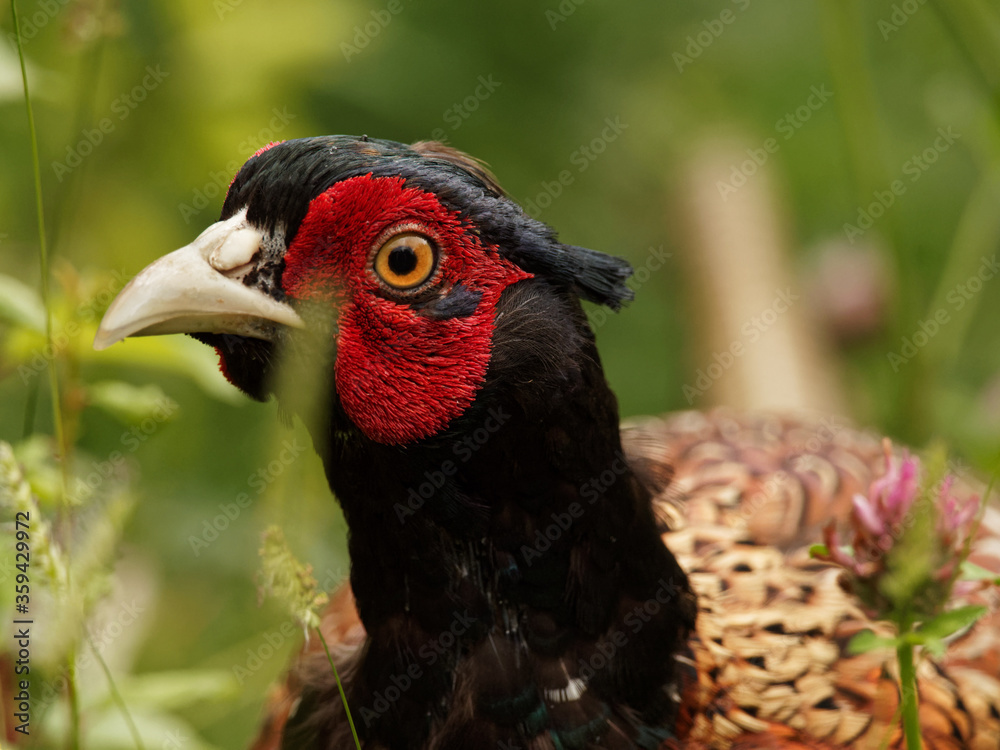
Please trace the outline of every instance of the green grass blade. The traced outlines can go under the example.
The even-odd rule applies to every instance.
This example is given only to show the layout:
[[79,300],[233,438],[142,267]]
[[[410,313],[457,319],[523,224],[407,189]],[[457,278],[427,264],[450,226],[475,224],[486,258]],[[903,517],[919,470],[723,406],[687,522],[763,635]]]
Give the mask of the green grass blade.
[[972,324],[984,294],[964,298],[960,310],[952,301],[960,285],[975,277],[984,268],[992,274],[992,259],[1000,242],[1000,214],[996,211],[1000,199],[1000,162],[993,162],[968,199],[947,255],[947,260],[925,319],[933,318],[942,310],[947,311],[950,321],[947,335],[937,336],[930,340],[923,353],[931,371],[938,374],[940,370],[958,359],[968,328]]
[[[46,240],[44,212],[37,135],[31,100],[24,53],[17,10],[16,0],[11,0],[12,18],[17,42],[31,146],[34,178],[40,253],[41,289],[42,300],[45,307],[45,327],[47,343],[50,349],[53,345],[52,326],[52,315],[50,301],[50,280],[48,250]],[[61,407],[61,401],[57,370],[54,363],[48,365],[48,378],[52,401],[54,428],[56,436],[58,454],[62,461],[63,496],[67,485],[66,447]]]
[[112,697],[125,721],[137,750],[145,750],[141,736],[124,700],[119,691],[108,666],[90,634],[88,632],[87,637],[88,643],[100,666],[107,680]]
[[1000,118],[1000,16],[984,0],[932,0],[931,4],[946,30],[953,39],[956,47],[966,58],[990,94],[995,114]]
[[[45,332],[47,345],[50,351],[54,351],[48,249],[46,240],[44,210],[38,143],[16,1],[11,0],[12,18],[17,45],[31,146],[40,252],[40,281],[42,302],[45,309]],[[57,367],[55,361],[48,363],[48,381],[53,413],[53,424],[56,441],[56,453],[60,469],[60,508],[64,518],[68,518],[67,494],[69,471],[69,460]],[[74,654],[70,652],[67,665],[67,693],[70,717],[70,731],[66,742],[72,750],[80,748],[80,713]],[[34,421],[33,399],[29,396],[29,411],[26,415],[25,422]]]
[[361,746],[343,686],[337,668],[330,652],[326,641],[320,628],[315,628],[334,674],[343,703],[347,717],[357,749],[361,750]]

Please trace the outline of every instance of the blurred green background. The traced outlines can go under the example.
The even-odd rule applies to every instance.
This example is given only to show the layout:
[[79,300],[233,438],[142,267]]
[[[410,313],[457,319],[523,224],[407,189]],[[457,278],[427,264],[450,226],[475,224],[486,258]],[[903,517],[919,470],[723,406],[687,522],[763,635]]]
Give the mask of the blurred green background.
[[[279,605],[258,603],[254,576],[261,529],[276,519],[323,584],[345,576],[344,526],[300,427],[283,428],[273,405],[248,404],[223,383],[211,351],[183,337],[128,342],[98,354],[89,349],[97,319],[123,280],[160,255],[187,243],[217,218],[230,176],[251,153],[271,140],[341,132],[407,141],[437,138],[488,161],[509,193],[557,229],[564,240],[646,262],[653,247],[669,255],[626,310],[598,329],[602,355],[625,416],[689,408],[683,389],[707,363],[684,229],[690,157],[718,136],[740,144],[734,169],[773,138],[767,166],[786,231],[788,273],[802,289],[818,289],[793,313],[813,316],[852,420],[920,446],[939,436],[961,460],[986,470],[1000,446],[1000,348],[995,346],[1000,300],[991,277],[961,292],[996,251],[1000,231],[1000,16],[995,5],[977,0],[763,3],[753,0],[612,3],[587,0],[506,3],[194,0],[18,0],[37,125],[58,352],[46,357],[36,299],[40,272],[30,144],[9,4],[0,5],[0,358],[0,439],[14,443],[45,512],[55,518],[59,483],[44,436],[53,432],[46,368],[58,366],[74,455],[67,486],[80,503],[58,535],[82,568],[75,583],[87,593],[73,608],[40,591],[33,690],[54,684],[82,615],[150,747],[243,748],[255,731],[268,683],[281,672],[298,635]],[[134,747],[97,665],[83,665],[79,682],[85,747]],[[65,703],[38,699],[30,747],[60,746],[68,722]],[[846,227],[898,180],[906,186],[855,243]],[[814,304],[858,290],[868,314],[839,316]],[[905,344],[943,307],[950,320],[910,356]],[[0,603],[11,606],[10,561],[3,562]],[[860,269],[844,277],[823,271],[846,257]],[[925,169],[912,160],[929,149],[936,151]]]

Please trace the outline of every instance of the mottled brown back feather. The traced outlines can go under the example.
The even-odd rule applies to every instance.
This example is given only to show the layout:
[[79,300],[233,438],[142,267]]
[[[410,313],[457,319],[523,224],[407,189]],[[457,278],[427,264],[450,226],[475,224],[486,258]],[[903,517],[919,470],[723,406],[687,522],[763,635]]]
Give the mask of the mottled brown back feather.
[[[692,412],[632,423],[623,429],[623,444],[640,466],[660,460],[671,465],[675,474],[654,499],[658,514],[671,525],[663,539],[689,574],[700,601],[697,635],[690,640],[698,685],[690,686],[685,708],[690,724],[680,748],[901,748],[903,744],[897,712],[894,654],[884,651],[851,656],[845,648],[853,635],[867,627],[889,636],[886,626],[869,621],[853,599],[842,590],[837,569],[808,557],[809,544],[820,542],[820,531],[830,520],[847,521],[853,493],[866,491],[870,481],[886,469],[878,438],[852,429],[842,420],[805,421],[769,415],[735,415],[720,411],[709,415]],[[937,663],[925,656],[918,669],[925,747],[994,750],[1000,746],[1000,607],[995,595],[975,600],[990,606],[993,613],[953,640],[945,657]],[[978,563],[1000,573],[1000,511],[989,508],[976,544]],[[983,491],[966,483],[960,492]]]

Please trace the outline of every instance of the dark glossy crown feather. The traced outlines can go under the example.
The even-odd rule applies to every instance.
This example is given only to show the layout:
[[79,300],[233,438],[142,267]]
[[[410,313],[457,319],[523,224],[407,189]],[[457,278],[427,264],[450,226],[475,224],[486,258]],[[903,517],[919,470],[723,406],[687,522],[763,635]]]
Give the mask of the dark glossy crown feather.
[[580,247],[560,243],[551,227],[529,216],[502,191],[495,178],[482,163],[450,147],[434,142],[421,142],[411,146],[391,141],[339,135],[284,141],[250,158],[233,180],[221,216],[227,218],[246,205],[249,220],[266,231],[284,230],[286,244],[291,242],[307,212],[311,201],[337,182],[369,173],[376,177],[402,177],[407,185],[434,193],[442,204],[460,213],[484,242],[497,247],[501,255],[530,273],[572,290],[582,298],[617,309],[634,295],[624,282],[632,275],[632,267],[622,259]]

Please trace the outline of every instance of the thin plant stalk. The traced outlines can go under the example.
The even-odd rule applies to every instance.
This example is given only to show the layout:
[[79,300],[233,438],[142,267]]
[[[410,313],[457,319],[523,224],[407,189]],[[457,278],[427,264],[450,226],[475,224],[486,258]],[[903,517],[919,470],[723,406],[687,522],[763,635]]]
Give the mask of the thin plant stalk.
[[97,647],[89,633],[87,635],[88,643],[106,677],[112,697],[125,720],[137,750],[145,750],[141,736],[124,700],[119,691],[105,660]]
[[70,731],[67,741],[70,750],[80,750],[81,725],[81,718],[77,685],[76,663],[75,654],[72,650],[67,658],[67,691],[70,727]]
[[[45,225],[37,134],[34,118],[16,1],[11,0],[11,11],[18,51],[31,147],[40,253],[40,277],[41,294],[45,311],[45,328],[46,342],[50,351],[54,351],[48,250],[46,240]],[[65,519],[68,515],[67,496],[69,464],[57,367],[54,361],[49,363],[48,370],[48,380],[52,405],[54,429],[56,440],[56,457],[60,467],[60,511]],[[73,750],[78,750],[80,746],[80,710],[76,680],[75,655],[71,652],[68,657],[67,670],[67,691],[70,719],[70,731],[67,744]]]
[[[49,263],[46,239],[41,177],[37,138],[25,61],[16,4],[16,0],[11,0],[12,16],[17,42],[31,146],[34,178],[40,254],[41,294],[45,310],[45,330],[47,346],[52,350],[53,342],[52,319],[50,300],[50,282]],[[68,485],[67,478],[66,446],[63,425],[60,392],[57,369],[51,362],[47,371],[52,403],[54,426],[57,444],[57,456],[61,465],[63,498]]]
[[914,647],[912,643],[906,642],[905,635],[897,649],[897,657],[899,665],[902,722],[906,744],[908,750],[923,750],[919,718],[918,694],[914,661]]
[[337,684],[343,703],[345,711],[357,749],[361,750],[361,744],[355,726],[342,683],[336,666],[331,654],[327,643],[319,627],[315,628],[336,680]]

